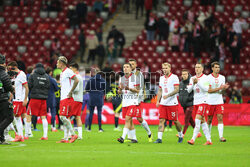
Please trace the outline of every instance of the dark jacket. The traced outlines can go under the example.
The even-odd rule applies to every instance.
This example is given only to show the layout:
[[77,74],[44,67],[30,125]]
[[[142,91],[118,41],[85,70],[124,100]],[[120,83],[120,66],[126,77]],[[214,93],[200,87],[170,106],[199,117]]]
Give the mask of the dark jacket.
[[12,85],[11,81],[3,66],[0,66],[0,102],[3,101],[5,101],[9,99],[9,92],[13,92],[14,90],[13,86]]
[[30,75],[28,82],[30,93],[30,98],[33,99],[47,99],[48,97],[50,86],[49,76],[46,73],[44,69],[45,68],[38,67],[40,68],[36,68],[33,74]]
[[148,19],[147,19],[144,25],[146,30],[149,31],[156,31],[157,27],[157,23],[155,19],[154,18],[155,23],[154,21],[153,25],[149,25],[150,20]]
[[183,79],[180,83],[179,88],[179,100],[182,107],[185,108],[193,105],[193,91],[190,93],[187,92],[187,86],[189,83],[189,81],[191,77],[191,75],[189,75],[188,79],[183,81]]
[[56,106],[56,102],[55,91],[56,93],[59,89],[57,85],[56,80],[50,76],[49,75],[50,87],[49,94],[47,100],[47,107],[50,107],[51,108]]
[[160,34],[168,34],[169,32],[169,26],[167,21],[162,17],[160,18],[159,19],[157,23],[158,27],[158,29]]
[[88,81],[86,86],[85,89],[88,93],[89,91],[89,105],[92,106],[102,106],[104,103],[104,97],[106,85],[106,81],[102,78],[100,74],[97,74]]

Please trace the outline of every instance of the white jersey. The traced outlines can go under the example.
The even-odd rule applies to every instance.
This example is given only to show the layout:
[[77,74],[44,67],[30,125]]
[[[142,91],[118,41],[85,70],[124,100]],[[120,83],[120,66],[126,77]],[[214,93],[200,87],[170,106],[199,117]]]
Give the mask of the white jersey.
[[136,75],[139,79],[140,83],[140,88],[138,100],[139,104],[144,101],[144,77],[142,73],[139,71],[135,70],[131,72]]
[[[211,75],[208,75],[209,85],[212,89],[219,88],[220,86],[225,84],[225,77],[223,75],[219,75],[219,73],[217,77],[216,78],[213,74],[209,74]],[[217,93],[209,93],[208,96],[208,104],[211,105],[215,105],[222,104],[224,103],[222,95],[220,92],[215,92]]]
[[26,75],[23,71],[19,71],[19,72],[15,79],[14,78],[15,92],[15,99],[13,101],[23,102],[25,98],[25,87],[23,85],[27,84],[27,80]]
[[[138,105],[139,103],[138,97],[138,93],[132,92],[128,90],[123,89],[122,92],[123,93],[122,98],[122,107],[126,107],[134,105]],[[138,86],[140,86],[140,82],[138,77],[132,73],[131,74],[129,77],[124,76],[120,78],[119,83],[120,87],[122,85],[123,87],[128,86],[129,88],[133,88],[133,89],[137,87]]]
[[[193,104],[196,105],[203,104],[207,104],[208,96],[208,92],[209,86],[208,77],[204,74],[201,75],[201,76],[197,78],[196,76],[191,77],[189,85],[187,86],[189,94],[193,89],[194,95],[194,100]],[[199,79],[198,80],[197,84],[194,85],[193,83],[193,79],[195,78]]]
[[160,102],[161,105],[167,106],[171,106],[178,105],[177,94],[173,95],[174,96],[169,97],[166,99],[163,98],[163,96],[165,96],[174,91],[175,87],[174,89],[175,86],[179,86],[179,80],[177,76],[177,75],[171,73],[167,78],[165,75],[160,77],[159,85],[159,88],[163,89],[162,90],[162,94]]
[[75,77],[73,76],[76,76],[72,70],[66,67],[62,72],[60,75],[61,92],[61,100],[63,100],[69,97],[68,96],[68,95],[73,85],[73,80],[71,79]]
[[74,101],[81,102],[83,102],[83,79],[81,75],[77,74],[76,75],[76,76],[79,81],[77,86],[74,91],[72,96],[73,96]]

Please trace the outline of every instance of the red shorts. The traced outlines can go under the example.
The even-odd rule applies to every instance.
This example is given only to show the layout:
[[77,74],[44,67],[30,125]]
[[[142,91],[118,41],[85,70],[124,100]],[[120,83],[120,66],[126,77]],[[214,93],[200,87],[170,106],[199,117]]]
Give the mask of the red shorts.
[[13,110],[15,116],[20,117],[22,113],[23,114],[26,113],[26,106],[21,105],[24,103],[22,102],[14,101],[13,104],[14,109]]
[[208,105],[206,104],[200,104],[198,105],[194,105],[193,111],[197,114],[196,115],[198,114],[202,116],[205,116],[207,108]]
[[46,100],[40,99],[30,99],[28,109],[28,115],[42,116],[46,116],[47,114],[47,105]]
[[208,116],[212,116],[216,114],[222,114],[223,116],[224,112],[224,105],[222,104],[218,105],[208,105],[207,109],[208,111]]
[[139,106],[131,105],[133,106],[123,107],[122,110],[122,115],[124,119],[126,116],[135,117],[141,118],[142,116],[141,110]]
[[71,116],[80,116],[81,115],[82,103],[83,102],[74,101],[72,104],[72,111]]
[[65,99],[60,101],[60,111],[59,115],[68,117],[72,115],[72,106],[74,102],[73,98],[67,98]]
[[178,117],[178,105],[172,106],[168,106],[160,105],[159,108],[159,119],[160,119],[164,118],[162,119],[177,121]]

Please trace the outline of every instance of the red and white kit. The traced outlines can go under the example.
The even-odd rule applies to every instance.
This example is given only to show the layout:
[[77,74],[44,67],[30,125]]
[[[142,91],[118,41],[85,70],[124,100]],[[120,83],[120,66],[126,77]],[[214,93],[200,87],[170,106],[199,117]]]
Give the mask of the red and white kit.
[[72,78],[74,78],[76,76],[74,72],[70,69],[66,67],[62,72],[60,75],[61,91],[60,111],[60,115],[63,116],[71,116],[72,106],[72,105],[74,102],[73,98],[68,98],[68,95],[73,85],[74,80],[73,82]]
[[[224,103],[222,94],[219,92],[215,92],[217,93],[209,93],[208,96],[208,114],[209,116],[213,116],[215,114],[223,114],[224,112]],[[213,74],[209,74],[208,77],[209,85],[212,89],[219,88],[220,86],[225,84],[225,77],[222,75],[218,74],[218,75],[216,78]]]
[[[207,76],[204,74],[203,73],[200,77],[196,77],[196,76],[191,77],[190,82],[188,86],[188,92],[194,91],[194,109],[195,113],[200,115],[204,116],[207,108],[208,96],[208,91],[209,87],[208,76]],[[198,81],[194,86],[193,81],[194,78],[197,78],[198,80]]]
[[159,86],[162,90],[162,94],[160,102],[159,111],[159,118],[163,118],[167,120],[172,120],[176,121],[178,118],[178,105],[177,94],[174,95],[165,99],[163,97],[174,91],[175,88],[174,87],[179,85],[179,80],[177,76],[177,75],[171,73],[170,75],[166,77],[165,75],[160,77]]
[[[122,92],[123,92],[122,99],[122,114],[124,119],[126,117],[124,116],[137,117],[141,117],[141,113],[142,115],[140,108],[138,107],[139,101],[138,97],[138,93],[135,93],[128,90],[123,89]],[[120,87],[122,85],[123,87],[128,86],[128,87],[133,89],[140,85],[140,81],[138,77],[132,73],[131,72],[130,76],[124,76],[120,78],[119,83]]]
[[25,89],[24,85],[27,84],[27,80],[26,75],[23,71],[19,71],[19,72],[15,79],[14,78],[15,92],[15,99],[13,101],[14,110],[13,111],[16,116],[21,116],[21,114],[26,113],[26,107],[22,105],[23,102],[25,98]]
[[72,115],[75,116],[80,116],[81,114],[82,105],[83,99],[83,78],[80,76],[82,75],[76,74],[76,78],[77,77],[79,81],[77,86],[73,93],[73,98],[74,100],[72,108]]

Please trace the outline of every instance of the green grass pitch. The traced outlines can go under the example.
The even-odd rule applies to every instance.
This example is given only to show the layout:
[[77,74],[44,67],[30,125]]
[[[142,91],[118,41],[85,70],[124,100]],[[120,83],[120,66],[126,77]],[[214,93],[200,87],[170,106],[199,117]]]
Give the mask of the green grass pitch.
[[[205,137],[198,138],[193,146],[187,144],[187,140],[191,139],[192,133],[192,127],[189,128],[182,144],[177,143],[176,131],[173,126],[173,132],[164,132],[163,143],[161,144],[148,143],[146,132],[141,126],[136,126],[136,132],[139,143],[135,144],[123,143],[122,145],[115,140],[121,136],[122,132],[113,132],[113,125],[104,125],[103,128],[106,132],[102,133],[98,133],[96,124],[94,125],[91,132],[83,131],[83,140],[78,140],[74,143],[55,143],[63,137],[63,132],[49,132],[49,141],[38,141],[42,135],[42,131],[37,132],[33,132],[34,137],[22,143],[14,143],[9,146],[0,146],[0,167],[9,167],[13,166],[22,167],[67,167],[71,166],[80,167],[88,167],[92,166],[101,167],[111,167],[115,166],[120,167],[125,166],[132,167],[142,167],[146,166],[155,167],[169,166],[176,167],[178,166],[183,167],[205,166],[214,167],[230,166],[235,167],[246,166],[250,166],[250,127],[236,127],[226,126],[224,130],[224,135],[228,141],[225,144],[218,141],[218,129],[214,126],[212,130],[212,137],[213,145],[209,146],[204,146],[205,141]],[[158,126],[150,126],[155,140],[157,137],[157,130]],[[41,124],[37,127],[42,130]]]

